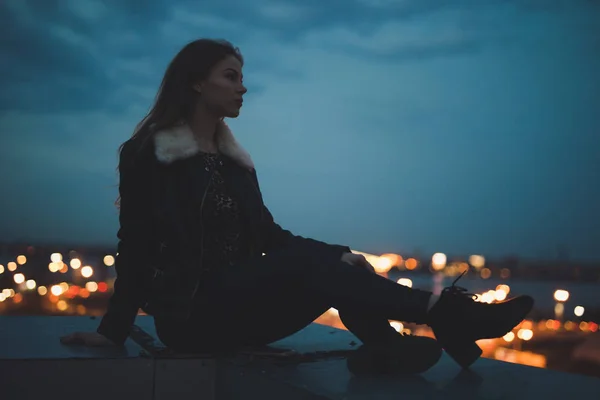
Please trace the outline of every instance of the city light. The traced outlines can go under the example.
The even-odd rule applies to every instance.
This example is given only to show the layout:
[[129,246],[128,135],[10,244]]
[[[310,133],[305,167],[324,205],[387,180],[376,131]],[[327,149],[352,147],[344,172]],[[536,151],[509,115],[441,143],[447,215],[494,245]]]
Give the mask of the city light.
[[506,268],[502,268],[500,271],[500,276],[502,279],[506,279],[510,278],[511,273],[510,269]]
[[481,300],[479,301],[490,304],[495,300],[495,291],[494,290],[483,293],[481,296]]
[[564,324],[564,329],[568,331],[572,331],[576,328],[576,324],[574,322],[570,321],[566,321]]
[[60,285],[53,285],[50,290],[51,294],[55,296],[60,296],[63,292],[62,287],[61,289]]
[[443,253],[435,253],[432,257],[431,265],[433,269],[437,271],[441,270],[446,266],[447,260],[447,256]]
[[[115,257],[108,252],[97,254],[85,254],[79,250],[64,252],[69,258],[64,260],[60,252],[51,253],[48,268],[53,274],[35,275],[36,279],[27,279],[25,275],[34,274],[40,263],[45,268],[49,252],[40,257],[29,250],[20,255],[12,255],[14,261],[0,266],[0,274],[8,274],[7,279],[15,282],[14,289],[0,287],[0,310],[14,311],[10,307],[30,307],[36,303],[31,301],[33,296],[39,299],[43,313],[72,315],[100,315],[103,302],[107,300],[113,287]],[[506,284],[498,284],[497,280],[509,278],[511,273],[520,274],[519,269],[511,269],[493,262],[486,262],[483,256],[473,255],[468,258],[467,262],[449,258],[443,253],[436,253],[431,256],[431,270],[418,270],[419,266],[428,264],[417,258],[404,258],[391,252],[379,255],[352,251],[357,254],[362,254],[373,266],[377,272],[405,287],[433,290],[423,285],[422,275],[429,274],[431,288],[435,289],[435,285],[446,286],[448,280],[471,268],[475,279],[479,279],[478,288],[474,294],[475,301],[491,304],[506,301],[512,289]],[[598,324],[593,320],[596,309],[586,310],[583,305],[573,306],[570,321],[564,304],[571,298],[567,290],[553,288],[554,319],[524,320],[516,329],[497,339],[486,339],[486,343],[481,343],[485,356],[512,362],[518,357],[522,358],[519,362],[529,365],[545,366],[545,355],[535,354],[537,346],[550,335],[589,335],[598,331]],[[388,323],[398,333],[431,336],[432,332],[426,327],[393,320]],[[331,308],[318,318],[317,322],[344,329],[337,309]],[[580,319],[584,314],[593,316],[585,321]],[[535,341],[535,347],[526,345],[531,341]],[[518,288],[519,295],[524,289]],[[483,280],[494,277],[489,282]]]
[[554,292],[554,299],[559,302],[566,302],[568,299],[570,295],[568,291],[560,289]]
[[413,285],[413,283],[411,279],[405,278],[401,278],[399,279],[398,279],[397,283],[404,286],[411,288]]
[[86,290],[87,290],[92,293],[97,291],[98,289],[98,285],[97,283],[93,281],[88,281],[85,286]]
[[400,254],[389,253],[385,253],[387,254],[383,254],[379,257],[389,259],[392,265],[392,267],[396,266],[400,266],[402,264],[403,260],[402,256],[398,255]]
[[522,340],[527,341],[531,340],[533,336],[533,331],[530,329],[520,329],[517,334],[517,337]]
[[59,272],[64,274],[68,272],[68,266],[64,262],[60,262],[59,265]]
[[61,311],[65,311],[68,307],[67,302],[63,300],[59,300],[56,304],[57,309]]
[[496,287],[496,291],[502,291],[506,293],[507,296],[510,292],[510,287],[508,285],[504,284],[501,284]]
[[507,296],[507,292],[506,292],[502,290],[498,290],[494,291],[494,297],[496,301],[501,301],[505,300]]
[[377,273],[381,274],[389,272],[389,271],[393,266],[393,262],[391,259],[383,257],[375,257],[369,260],[368,260],[374,268]]
[[514,340],[515,336],[516,335],[512,332],[508,332],[507,334],[503,336],[503,339],[507,342],[512,342]]
[[485,264],[485,259],[483,256],[479,255],[471,255],[469,258],[469,264],[475,268],[480,268],[484,266]]
[[502,284],[497,286],[495,291],[494,292],[494,297],[496,301],[502,301],[506,299],[509,292],[510,292],[510,288],[508,285]]
[[557,303],[556,303],[554,308],[555,318],[558,319],[562,319],[564,315],[564,304],[561,302]]
[[361,255],[372,265],[376,273],[380,274],[384,274],[388,272],[392,268],[394,264],[394,260],[388,257],[384,257],[358,251],[352,250],[352,253],[356,254]]
[[415,270],[418,266],[418,261],[414,258],[410,258],[405,261],[405,268],[408,270]]
[[113,266],[115,262],[115,258],[111,255],[106,255],[103,260],[105,266],[109,267]]
[[25,276],[21,273],[16,273],[13,278],[15,283],[19,284],[23,284],[21,283],[25,282]]
[[404,326],[401,322],[397,321],[391,321],[390,324],[398,333],[402,332],[404,328]]
[[93,274],[93,268],[90,266],[83,266],[85,267],[81,268],[81,274],[84,278],[88,278],[92,276]]
[[76,270],[80,268],[82,263],[80,262],[82,261],[77,258],[72,258],[74,259],[71,259],[69,264],[72,269]]

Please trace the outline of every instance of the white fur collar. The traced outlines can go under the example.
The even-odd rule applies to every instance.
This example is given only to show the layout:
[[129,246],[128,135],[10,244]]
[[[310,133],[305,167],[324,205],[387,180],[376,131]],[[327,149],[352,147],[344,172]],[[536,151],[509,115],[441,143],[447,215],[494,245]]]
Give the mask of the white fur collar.
[[[186,124],[182,124],[172,128],[161,130],[154,134],[155,154],[160,163],[169,164],[175,161],[191,157],[199,153],[200,148],[196,139],[190,127]],[[250,169],[254,169],[254,164],[249,153],[240,145],[225,122],[221,121],[217,126],[216,137],[218,148],[221,153],[231,158],[242,167]]]

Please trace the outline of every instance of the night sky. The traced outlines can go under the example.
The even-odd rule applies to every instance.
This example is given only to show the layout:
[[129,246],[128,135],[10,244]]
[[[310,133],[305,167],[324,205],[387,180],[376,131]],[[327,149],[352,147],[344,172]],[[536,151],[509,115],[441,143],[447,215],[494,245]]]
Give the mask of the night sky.
[[250,151],[256,164],[265,200],[280,225],[296,233],[370,252],[482,254],[492,257],[507,255],[553,259],[559,251],[574,259],[600,260],[600,14],[600,2],[587,0],[455,1],[434,0],[188,1],[95,0],[49,1],[3,0],[0,4],[0,80],[0,240],[115,245],[118,222],[113,202],[117,194],[117,146],[127,139],[150,106],[167,63],[186,42],[202,37],[226,38],[239,46],[246,60],[244,75],[249,90],[239,119],[228,121],[239,141]]

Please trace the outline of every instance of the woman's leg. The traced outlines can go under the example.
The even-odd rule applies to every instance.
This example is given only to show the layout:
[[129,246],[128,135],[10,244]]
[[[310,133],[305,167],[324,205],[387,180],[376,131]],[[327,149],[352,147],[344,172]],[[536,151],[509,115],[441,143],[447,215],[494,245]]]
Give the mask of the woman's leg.
[[[206,281],[198,298],[197,311],[187,329],[194,338],[213,345],[230,343],[241,344],[260,341],[267,343],[289,335],[304,327],[329,307],[335,307],[344,315],[347,311],[357,316],[354,321],[360,321],[360,310],[379,316],[377,326],[383,327],[383,320],[389,319],[427,324],[433,327],[437,337],[442,336],[445,346],[455,354],[468,352],[463,350],[479,338],[502,335],[520,322],[531,308],[532,300],[526,296],[499,304],[488,305],[474,302],[458,291],[450,290],[445,293],[429,313],[430,292],[408,288],[372,273],[361,267],[338,262],[324,264],[318,261],[318,256],[288,249],[239,265],[225,268],[217,272],[211,281]],[[368,334],[360,334],[356,322],[348,325],[361,336],[379,336],[366,324],[360,324]],[[464,360],[456,360],[465,367],[468,362]],[[291,304],[299,304],[299,308],[294,308]],[[469,355],[470,363],[476,359]],[[482,317],[486,323],[481,325]]]
[[363,344],[382,344],[389,343],[394,340],[399,336],[398,332],[390,325],[389,321],[385,316],[380,314],[375,310],[370,311],[363,308],[355,308],[338,309],[340,319],[346,328],[356,336]]
[[255,268],[271,268],[264,265],[235,266],[219,271],[206,280],[196,296],[194,310],[189,320],[185,322],[165,321],[156,321],[157,331],[162,341],[170,347],[180,351],[210,351],[229,350],[247,346],[259,346],[271,343],[291,335],[306,327],[329,308],[328,303],[315,294],[306,291],[297,283],[276,274],[271,277],[264,273],[260,274],[255,273]]
[[[195,312],[188,324],[175,324],[157,320],[157,330],[160,338],[169,346],[180,351],[208,351],[231,350],[250,345],[265,345],[284,338],[304,328],[334,304],[333,293],[316,291],[303,277],[315,266],[302,255],[287,252],[266,257],[244,266],[236,266],[219,271],[205,284],[198,297]],[[433,366],[441,357],[441,349],[435,340],[423,337],[403,337],[392,328],[384,314],[354,302],[343,302],[338,305],[342,321],[365,345],[348,360],[348,366],[354,373],[389,372],[420,373]],[[295,262],[304,262],[306,270],[299,277],[297,267],[290,266]],[[337,278],[344,281],[344,275]]]
[[431,292],[406,287],[374,274],[361,267],[340,262],[320,263],[316,254],[309,254],[304,258],[300,256],[284,265],[286,273],[296,277],[309,290],[329,298],[332,306],[341,310],[371,310],[390,319],[429,325],[440,343],[459,365],[465,368],[474,362],[481,354],[481,350],[475,342],[480,339],[500,337],[509,332],[523,320],[533,307],[534,301],[530,296],[523,295],[498,303],[489,304],[474,302],[474,296],[455,284],[445,289],[434,305],[430,306]]
[[[220,342],[225,346],[268,343],[290,335],[305,327],[330,307],[337,308],[344,323],[363,343],[387,341],[399,335],[389,326],[388,319],[413,320],[412,314],[425,313],[430,293],[419,291],[404,291],[405,287],[373,274],[362,268],[340,262],[334,267],[321,264],[314,255],[291,248],[250,261],[245,264],[225,268],[215,272],[211,278],[205,281],[197,296],[195,312],[187,324],[159,321],[156,325],[162,340],[171,346],[195,343],[208,343],[213,346]],[[418,301],[411,300],[411,293],[420,297]],[[173,336],[177,336],[178,340],[168,340]]]

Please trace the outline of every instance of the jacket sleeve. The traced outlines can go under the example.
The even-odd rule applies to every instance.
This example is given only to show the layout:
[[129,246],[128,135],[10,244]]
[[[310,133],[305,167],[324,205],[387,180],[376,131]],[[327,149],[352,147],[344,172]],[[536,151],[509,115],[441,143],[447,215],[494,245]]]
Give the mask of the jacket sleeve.
[[137,150],[131,148],[131,143],[127,142],[121,152],[119,165],[120,179],[119,187],[120,201],[120,212],[119,216],[120,228],[117,235],[119,240],[118,251],[115,262],[117,277],[114,284],[114,291],[109,301],[108,308],[99,326],[97,331],[118,345],[122,345],[129,335],[139,309],[145,301],[144,290],[144,283],[148,274],[150,235],[152,230],[149,205],[150,191],[150,172],[139,163],[139,159],[134,162]]
[[301,248],[307,251],[316,251],[324,258],[323,261],[334,262],[339,261],[344,253],[352,252],[348,246],[326,243],[321,241],[292,234],[289,230],[284,229],[274,221],[272,215],[265,205],[263,211],[266,221],[266,231],[265,236],[266,240],[264,252],[266,253],[275,251],[290,246],[297,248]]
[[[288,230],[284,229],[274,221],[272,214],[263,202],[264,230],[265,245],[263,251],[266,253],[275,251],[290,246],[303,249],[306,251],[317,251],[323,260],[332,262],[339,261],[341,257],[344,253],[351,252],[351,249],[347,246],[332,244],[327,243],[313,239],[295,235]],[[259,185],[256,173],[254,173],[254,181],[260,193]]]

